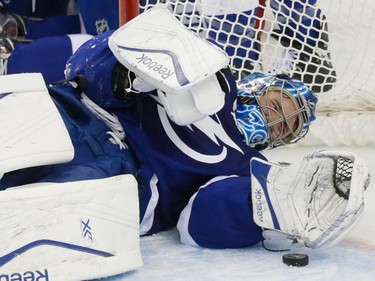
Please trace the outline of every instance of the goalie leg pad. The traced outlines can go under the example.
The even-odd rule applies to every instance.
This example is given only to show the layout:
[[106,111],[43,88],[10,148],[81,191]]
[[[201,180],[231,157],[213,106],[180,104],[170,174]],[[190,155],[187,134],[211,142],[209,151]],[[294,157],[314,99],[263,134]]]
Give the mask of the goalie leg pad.
[[70,137],[63,120],[49,94],[42,76],[40,73],[31,73],[27,74],[19,74],[0,76],[0,84],[1,86],[0,95],[0,178],[7,172],[33,166],[54,164],[68,162],[74,157],[74,151]]
[[252,181],[252,196],[254,220],[257,224],[265,229],[278,231],[289,235],[289,237],[308,247],[313,248],[331,246],[341,241],[354,226],[363,212],[364,204],[364,192],[368,185],[370,179],[367,167],[361,158],[354,154],[347,152],[323,151],[308,155],[299,163],[287,166],[279,164],[273,164],[260,159],[253,159],[251,163]]
[[1,232],[0,258],[1,276],[25,276],[32,273],[36,276],[47,276],[46,280],[90,280],[118,274],[138,268],[142,265],[142,260],[139,245],[139,215],[137,183],[134,177],[130,175],[122,175],[104,179],[59,183],[34,184],[11,188],[0,192],[0,226]]

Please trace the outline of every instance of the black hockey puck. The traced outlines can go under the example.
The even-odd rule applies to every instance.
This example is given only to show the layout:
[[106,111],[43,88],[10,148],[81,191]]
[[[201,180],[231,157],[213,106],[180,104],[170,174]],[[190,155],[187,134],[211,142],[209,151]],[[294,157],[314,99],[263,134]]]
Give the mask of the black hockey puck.
[[289,266],[295,266],[300,267],[308,265],[309,261],[309,259],[308,255],[304,254],[296,253],[289,253],[282,256],[283,263]]

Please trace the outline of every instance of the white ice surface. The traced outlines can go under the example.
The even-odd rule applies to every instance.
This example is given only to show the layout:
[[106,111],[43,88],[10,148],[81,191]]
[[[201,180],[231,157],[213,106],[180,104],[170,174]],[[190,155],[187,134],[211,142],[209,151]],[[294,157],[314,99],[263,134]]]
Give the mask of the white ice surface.
[[[282,262],[282,256],[286,252],[271,252],[264,250],[260,244],[250,248],[218,250],[191,247],[180,244],[178,234],[175,229],[147,237],[141,238],[141,248],[145,265],[137,270],[104,279],[105,281],[134,280],[151,281],[186,280],[220,281],[253,280],[279,281],[283,280],[324,281],[369,281],[375,280],[375,170],[375,148],[371,147],[348,147],[334,148],[334,150],[345,150],[354,152],[364,157],[369,167],[373,180],[365,195],[365,213],[359,224],[343,242],[331,248],[311,250],[297,247],[293,252],[308,253],[310,260],[309,265],[301,268],[285,266]],[[266,153],[270,161],[296,162],[304,155],[324,148],[320,147],[295,147],[293,148],[281,148]]]

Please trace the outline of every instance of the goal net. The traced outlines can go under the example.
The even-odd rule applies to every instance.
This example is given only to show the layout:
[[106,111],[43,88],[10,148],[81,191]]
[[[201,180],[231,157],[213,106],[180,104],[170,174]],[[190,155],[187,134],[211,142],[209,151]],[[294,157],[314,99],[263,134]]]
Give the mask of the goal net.
[[140,12],[149,9],[158,3],[166,3],[170,10],[182,23],[202,37],[215,42],[223,48],[231,58],[231,66],[238,79],[253,71],[280,73],[286,73],[305,82],[319,97],[317,120],[312,126],[309,135],[300,143],[306,145],[366,145],[375,143],[375,34],[372,30],[375,26],[375,0],[303,0],[299,1],[289,0],[238,0],[234,1],[222,0],[139,0]]

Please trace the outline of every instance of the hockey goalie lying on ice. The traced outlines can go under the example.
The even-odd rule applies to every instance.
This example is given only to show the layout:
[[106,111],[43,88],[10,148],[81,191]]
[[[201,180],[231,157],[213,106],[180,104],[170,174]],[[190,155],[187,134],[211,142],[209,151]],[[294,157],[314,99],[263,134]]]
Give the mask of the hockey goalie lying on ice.
[[40,74],[11,75],[0,77],[2,98],[0,102],[1,144],[0,217],[3,227],[0,251],[1,275],[46,276],[54,280],[81,280],[113,275],[140,267],[142,263],[138,236],[152,234],[178,226],[182,243],[211,248],[237,248],[250,246],[265,240],[285,239],[312,248],[327,247],[339,242],[356,223],[364,209],[363,194],[369,182],[368,170],[361,159],[351,152],[323,151],[307,155],[298,163],[291,165],[269,163],[259,151],[295,142],[305,136],[314,117],[317,98],[302,82],[286,76],[253,73],[236,84],[227,66],[228,58],[223,51],[189,32],[161,5],[116,31],[98,36],[84,44],[69,61],[66,72],[67,81],[45,87]]

